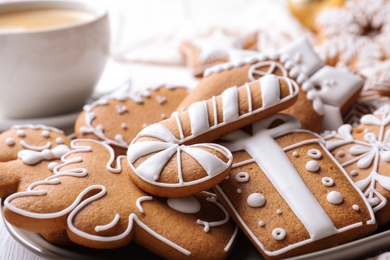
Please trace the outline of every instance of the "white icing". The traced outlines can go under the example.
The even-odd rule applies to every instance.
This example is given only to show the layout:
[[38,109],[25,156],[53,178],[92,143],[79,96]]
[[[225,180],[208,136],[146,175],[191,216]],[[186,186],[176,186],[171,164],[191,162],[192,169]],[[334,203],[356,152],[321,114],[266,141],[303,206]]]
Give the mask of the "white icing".
[[5,140],[5,142],[8,146],[12,146],[15,145],[15,140],[13,138],[9,137]]
[[265,226],[265,222],[262,220],[261,219],[258,223],[260,227],[264,227]]
[[249,172],[239,172],[235,177],[236,181],[239,182],[248,182],[250,177],[248,173]]
[[358,174],[359,173],[355,170],[353,170],[350,172],[351,176],[357,176]]
[[[222,93],[223,107],[223,116],[224,122],[228,123],[231,122],[238,120],[239,116],[238,89],[237,87],[232,87],[227,89]],[[206,118],[208,118],[207,115]]]
[[270,76],[273,74],[271,74],[260,78],[260,82],[262,98],[264,107],[269,107],[275,105],[280,102],[280,87],[278,78],[274,76]]
[[18,158],[28,165],[33,165],[38,163],[44,160],[60,159],[63,155],[70,151],[70,148],[66,145],[59,145],[50,150],[49,149],[45,149],[41,151],[23,150],[18,153]]
[[50,162],[48,165],[48,169],[51,171],[53,171],[55,167],[57,167],[59,164],[56,162]]
[[166,97],[157,95],[156,97],[156,101],[160,104],[163,104],[167,102],[167,98]]
[[294,157],[299,157],[299,153],[296,151],[294,151],[293,154]]
[[318,159],[322,157],[322,154],[320,150],[316,149],[310,149],[308,152],[308,156],[314,159]]
[[360,209],[361,208],[357,205],[355,203],[352,207],[355,211],[359,211]]
[[56,143],[59,144],[64,144],[64,139],[61,137],[57,137],[56,139]]
[[30,150],[38,151],[42,151],[46,149],[49,149],[51,146],[51,142],[47,142],[46,144],[41,146],[37,146],[29,145],[28,143],[23,140],[21,140],[20,143],[23,148]]
[[188,197],[168,198],[166,203],[170,206],[169,207],[177,211],[188,214],[194,214],[199,212],[201,208],[201,205],[199,201],[193,196],[186,196]]
[[144,208],[143,210],[142,203],[145,201],[149,201],[153,199],[153,197],[151,196],[143,196],[139,198],[138,198],[136,202],[137,209],[142,213],[144,213]]
[[306,170],[310,171],[311,172],[315,172],[319,170],[320,168],[320,167],[317,161],[311,160],[310,162],[309,160],[306,164]]
[[116,214],[113,220],[109,223],[105,225],[99,225],[95,227],[95,231],[98,232],[107,230],[113,227],[119,222],[120,218],[119,214]]
[[188,109],[189,117],[191,121],[191,131],[193,135],[199,135],[209,130],[210,126],[209,127],[208,114],[207,104],[204,100],[203,102],[196,102],[191,105]]
[[323,177],[322,180],[322,184],[325,186],[330,187],[334,185],[334,180],[330,177]]
[[327,194],[327,198],[328,202],[332,204],[337,204],[335,205],[342,203],[344,199],[343,200],[343,196],[338,192],[336,191],[332,191]]
[[282,228],[276,228],[272,231],[272,235],[275,240],[283,240],[286,236],[286,231]]
[[50,137],[50,132],[47,130],[43,130],[41,134],[43,137],[48,138]]
[[127,112],[128,112],[128,108],[127,107],[123,105],[124,106],[118,105],[116,105],[115,108],[118,114],[122,114],[121,115]]
[[266,201],[265,197],[262,194],[258,193],[253,193],[249,195],[247,199],[247,204],[251,207],[260,207],[264,206],[264,205]]
[[242,193],[242,189],[238,188],[237,189],[237,193],[240,193],[238,194]]
[[281,215],[282,214],[282,210],[278,209],[276,212],[276,214]]
[[23,130],[17,130],[17,136],[20,137],[25,137],[26,135],[25,131]]
[[225,215],[224,219],[223,219],[219,221],[210,222],[198,219],[197,222],[197,224],[205,226],[204,227],[204,232],[209,232],[211,226],[212,227],[218,226],[226,224],[229,220],[230,216],[229,214],[223,206],[217,201],[216,197],[208,197],[207,200],[208,201],[213,203],[219,207],[224,213]]

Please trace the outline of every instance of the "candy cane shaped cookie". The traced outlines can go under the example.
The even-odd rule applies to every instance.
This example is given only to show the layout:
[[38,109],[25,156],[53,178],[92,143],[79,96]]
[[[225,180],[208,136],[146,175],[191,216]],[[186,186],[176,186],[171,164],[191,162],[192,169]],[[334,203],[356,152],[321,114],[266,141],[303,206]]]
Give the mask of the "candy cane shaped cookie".
[[194,103],[186,111],[177,114],[168,119],[144,128],[130,144],[127,155],[132,172],[130,176],[137,185],[145,191],[158,196],[169,197],[186,196],[213,187],[224,179],[228,173],[231,166],[232,156],[229,150],[217,144],[207,144],[203,142],[211,142],[228,133],[268,116],[289,106],[295,102],[298,91],[297,84],[288,78],[281,78],[274,75],[267,75],[257,80],[240,87],[232,87],[224,91],[221,95],[208,100]]

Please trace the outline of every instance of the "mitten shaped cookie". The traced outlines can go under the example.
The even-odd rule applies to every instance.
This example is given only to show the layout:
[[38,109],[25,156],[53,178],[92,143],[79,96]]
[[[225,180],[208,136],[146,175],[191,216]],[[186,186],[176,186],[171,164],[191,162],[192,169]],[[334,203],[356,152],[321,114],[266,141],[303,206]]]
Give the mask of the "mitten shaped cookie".
[[237,231],[227,212],[211,193],[199,193],[189,197],[167,199],[152,196],[142,191],[133,184],[128,176],[129,167],[126,162],[126,158],[122,156],[115,158],[113,149],[109,145],[93,140],[77,139],[72,141],[71,146],[72,150],[62,158],[62,162],[54,167],[54,175],[30,185],[27,191],[13,194],[5,200],[4,216],[12,225],[38,233],[61,233],[66,230],[70,240],[77,244],[94,248],[117,248],[129,244],[133,239],[153,252],[165,258],[176,259],[219,259],[226,258],[233,246]]
[[2,133],[0,137],[0,198],[4,198],[15,192],[27,189],[28,185],[35,181],[45,178],[53,174],[51,166],[51,162],[58,162],[63,154],[70,150],[69,145],[71,140],[60,130],[55,128],[42,125],[17,125],[11,129]]
[[235,85],[239,86],[268,74],[273,74],[278,76],[289,77],[295,80],[301,89],[298,100],[295,104],[284,111],[284,112],[292,115],[299,119],[302,125],[302,128],[318,132],[322,129],[335,129],[343,123],[342,119],[342,115],[357,98],[364,81],[361,77],[329,66],[325,66],[314,51],[312,47],[306,39],[300,39],[286,46],[275,53],[271,54],[249,52],[248,54],[243,53],[241,58],[237,58],[233,61],[226,63],[214,66],[206,70],[204,77],[191,93],[183,101],[179,106],[179,110],[185,110],[194,102],[210,98],[211,96],[218,95],[227,88]]
[[390,220],[390,206],[389,202],[390,198],[390,105],[385,105],[372,114],[368,114],[363,116],[360,121],[360,125],[355,128],[350,125],[346,124],[342,126],[336,131],[324,133],[327,147],[344,168],[351,178],[364,193],[373,209],[379,225],[387,224]]
[[132,142],[128,150],[128,160],[132,170],[130,177],[140,188],[155,195],[167,197],[186,196],[212,187],[224,179],[228,173],[231,163],[231,154],[227,149],[216,144],[207,144],[203,143],[217,140],[220,136],[245,126],[285,108],[293,104],[297,97],[298,89],[297,84],[288,78],[279,78],[274,75],[267,75],[259,79],[240,87],[233,87],[226,90],[219,96],[192,104],[187,111],[181,112],[166,120],[143,129]]
[[180,103],[189,92],[188,88],[176,86],[167,86],[165,85],[154,88],[150,88],[142,92],[104,97],[89,105],[85,106],[83,111],[79,116],[75,125],[76,138],[89,138],[103,141],[114,147],[118,154],[125,154],[129,144],[139,131],[148,125],[155,123],[170,117]]
[[357,239],[373,232],[376,227],[373,211],[362,193],[347,176],[344,170],[327,150],[321,137],[307,130],[299,130],[300,123],[291,115],[277,114],[253,124],[251,134],[241,131],[234,132],[224,137],[224,145],[233,152],[233,165],[227,179],[215,187],[215,192],[237,223],[259,251],[266,258],[286,258],[319,250]]

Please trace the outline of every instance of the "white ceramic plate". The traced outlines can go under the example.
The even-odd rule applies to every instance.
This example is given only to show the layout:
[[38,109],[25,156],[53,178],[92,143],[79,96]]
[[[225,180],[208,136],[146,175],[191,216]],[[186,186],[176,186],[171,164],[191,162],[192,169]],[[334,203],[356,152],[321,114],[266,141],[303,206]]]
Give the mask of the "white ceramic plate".
[[[62,247],[51,244],[42,238],[39,234],[23,230],[15,227],[8,223],[1,214],[2,221],[4,221],[4,225],[14,239],[26,248],[35,254],[45,259],[63,259],[94,260],[131,257],[131,259],[162,259],[133,242],[128,246],[119,249],[101,250],[90,249],[79,247]],[[357,259],[363,259],[379,255],[379,254],[390,250],[390,225],[383,228],[374,234],[368,237],[335,247],[313,253],[291,258],[290,260],[310,260],[314,259],[319,260],[326,260],[330,259],[334,260]],[[263,259],[254,247],[244,235],[240,233],[235,247],[228,259],[239,259],[258,260]]]

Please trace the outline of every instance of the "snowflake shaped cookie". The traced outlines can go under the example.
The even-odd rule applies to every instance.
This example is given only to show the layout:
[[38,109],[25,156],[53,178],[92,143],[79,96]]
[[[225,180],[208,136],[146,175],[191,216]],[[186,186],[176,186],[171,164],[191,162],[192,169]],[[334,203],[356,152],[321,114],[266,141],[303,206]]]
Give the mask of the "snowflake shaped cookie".
[[389,57],[390,53],[390,40],[389,36],[390,30],[390,3],[385,0],[371,0],[367,1],[357,0],[350,0],[346,2],[344,7],[338,8],[328,8],[321,12],[317,18],[317,24],[319,29],[318,42],[319,40],[318,49],[321,57],[328,62],[332,64],[342,64],[354,67],[360,69],[371,66]]
[[390,212],[389,214],[390,204],[389,202],[390,196],[390,105],[387,104],[377,110],[372,114],[363,115],[360,120],[360,125],[355,128],[347,124],[342,126],[336,131],[324,134],[326,140],[326,146],[345,169],[356,184],[364,193],[371,205],[375,213],[378,223],[382,225],[390,221]]

